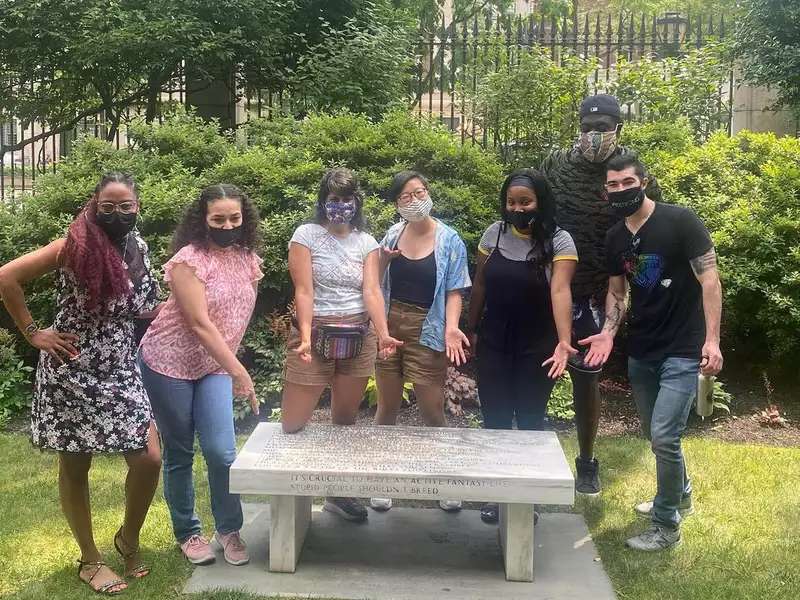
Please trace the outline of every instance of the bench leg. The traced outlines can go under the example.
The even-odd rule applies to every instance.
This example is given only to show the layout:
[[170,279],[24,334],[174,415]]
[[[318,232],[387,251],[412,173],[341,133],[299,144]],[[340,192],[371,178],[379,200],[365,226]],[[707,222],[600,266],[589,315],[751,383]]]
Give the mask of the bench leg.
[[296,566],[311,520],[311,509],[312,497],[298,496],[271,496],[270,505],[269,571],[278,572],[295,573]]
[[533,581],[534,523],[534,505],[530,504],[501,503],[499,515],[499,532],[505,567],[506,579],[510,581],[518,581],[529,582]]

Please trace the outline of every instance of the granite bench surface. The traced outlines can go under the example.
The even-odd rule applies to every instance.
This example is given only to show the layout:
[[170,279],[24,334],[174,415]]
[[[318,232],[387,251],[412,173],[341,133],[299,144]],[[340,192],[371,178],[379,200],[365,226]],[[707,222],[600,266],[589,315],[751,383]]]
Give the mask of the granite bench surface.
[[553,432],[414,427],[410,426],[340,426],[329,424],[310,424],[298,433],[284,434],[279,423],[260,423],[250,436],[231,469],[230,482],[231,492],[246,494],[267,494],[291,496],[330,496],[385,497],[408,499],[454,499],[511,503],[572,504],[574,499],[574,479],[557,437]]

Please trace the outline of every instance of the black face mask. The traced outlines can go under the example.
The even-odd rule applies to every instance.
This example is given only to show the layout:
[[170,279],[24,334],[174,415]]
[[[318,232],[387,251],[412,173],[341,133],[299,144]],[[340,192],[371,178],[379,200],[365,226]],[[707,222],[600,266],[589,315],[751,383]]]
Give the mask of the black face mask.
[[242,231],[242,225],[229,229],[217,228],[209,227],[209,237],[216,245],[222,248],[226,248],[236,243],[241,239]]
[[106,234],[111,240],[120,240],[133,230],[136,223],[137,213],[131,213],[125,214],[115,211],[110,214],[98,213],[96,217],[97,224]]
[[531,211],[521,211],[507,212],[507,220],[518,229],[526,229],[531,226],[536,221],[537,213],[536,209]]
[[623,190],[614,192],[608,192],[608,198],[611,204],[613,211],[620,217],[628,217],[634,214],[641,206],[645,197],[645,192],[643,188],[639,187],[634,187]]

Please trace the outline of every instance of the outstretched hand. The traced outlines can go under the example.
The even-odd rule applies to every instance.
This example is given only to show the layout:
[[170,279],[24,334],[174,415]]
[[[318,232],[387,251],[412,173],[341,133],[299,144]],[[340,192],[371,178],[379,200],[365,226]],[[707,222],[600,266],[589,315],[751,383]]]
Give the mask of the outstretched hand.
[[380,246],[380,261],[382,268],[385,268],[391,261],[400,256],[401,252],[399,249],[392,249],[385,246]]
[[467,363],[467,350],[471,345],[469,340],[465,334],[458,328],[445,331],[445,339],[446,353],[449,360],[457,366]]
[[563,342],[559,342],[554,351],[553,355],[542,363],[543,367],[550,365],[550,368],[548,372],[548,378],[556,379],[562,375],[567,365],[569,357],[578,353],[578,350],[572,347],[569,343]]
[[403,345],[403,342],[387,335],[378,338],[378,354],[381,359],[385,359],[392,355],[396,352],[398,347]]
[[584,359],[585,365],[589,367],[595,367],[603,365],[608,359],[613,347],[613,337],[611,333],[607,331],[602,331],[599,333],[578,341],[579,345],[584,346],[589,346],[589,350]]
[[242,371],[232,376],[233,384],[233,391],[234,397],[243,398],[247,399],[254,415],[259,415],[259,403],[255,392],[254,385],[250,376],[246,370],[242,369]]

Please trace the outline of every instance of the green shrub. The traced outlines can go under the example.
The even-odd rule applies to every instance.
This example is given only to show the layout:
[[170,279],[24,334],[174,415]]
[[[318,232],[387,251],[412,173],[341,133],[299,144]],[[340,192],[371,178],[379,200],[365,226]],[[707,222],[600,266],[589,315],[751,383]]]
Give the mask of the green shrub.
[[[264,273],[255,317],[245,340],[245,354],[255,367],[260,393],[273,397],[280,384],[284,341],[260,330],[264,314],[275,309],[283,315],[292,296],[286,261],[288,240],[296,227],[312,216],[319,179],[327,168],[341,164],[357,170],[366,194],[365,209],[370,231],[379,239],[395,218],[394,207],[380,199],[395,172],[408,168],[418,169],[430,178],[436,214],[459,230],[474,255],[481,232],[495,217],[495,198],[502,179],[502,167],[493,157],[476,147],[464,146],[439,124],[401,111],[389,113],[379,122],[347,112],[330,115],[314,115],[303,120],[251,121],[236,136],[247,144],[237,145],[232,136],[219,135],[215,126],[179,110],[161,125],[138,122],[130,128],[131,147],[122,149],[93,138],[81,138],[56,173],[37,179],[37,194],[18,203],[0,205],[0,261],[5,262],[63,235],[70,221],[89,196],[101,172],[112,170],[129,171],[140,184],[142,206],[139,227],[150,246],[154,266],[158,271],[169,255],[169,239],[185,208],[205,185],[222,181],[238,185],[251,196],[262,215]],[[32,314],[44,324],[52,320],[55,294],[51,278],[45,278],[27,287]],[[3,323],[11,327],[6,313]]]
[[723,329],[727,348],[735,348],[762,365],[786,365],[800,350],[800,237],[800,138],[779,138],[769,133],[742,132],[731,138],[722,133],[716,134],[705,144],[660,160],[652,168],[663,189],[665,200],[692,207],[708,226],[717,250],[723,289]]
[[132,140],[132,147],[145,153],[149,153],[162,159],[166,167],[176,163],[181,165],[194,174],[199,174],[204,170],[212,167],[218,163],[231,148],[230,140],[220,134],[217,122],[206,122],[201,118],[188,113],[181,107],[174,107],[160,126],[145,123],[143,119],[134,120],[129,129],[129,136]]
[[15,338],[6,329],[0,329],[0,425],[12,415],[19,412],[30,405],[31,394],[30,383],[30,374],[33,370],[32,367],[26,365],[16,352],[15,345]]
[[617,76],[609,86],[609,92],[617,97],[622,105],[631,105],[634,111],[638,111],[640,118],[665,124],[673,122],[680,118],[686,119],[696,140],[703,141],[729,121],[730,106],[720,100],[719,90],[728,85],[730,62],[724,45],[712,43],[700,48],[691,49],[681,58],[656,59],[649,56],[630,61],[620,56],[617,66]]
[[563,375],[558,379],[552,392],[550,398],[547,408],[547,413],[548,417],[560,420],[571,421],[575,416],[573,404],[573,385],[569,373],[565,371]]

